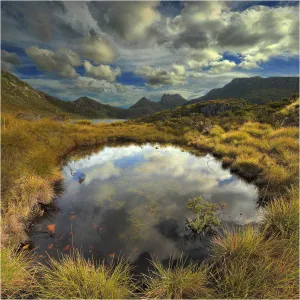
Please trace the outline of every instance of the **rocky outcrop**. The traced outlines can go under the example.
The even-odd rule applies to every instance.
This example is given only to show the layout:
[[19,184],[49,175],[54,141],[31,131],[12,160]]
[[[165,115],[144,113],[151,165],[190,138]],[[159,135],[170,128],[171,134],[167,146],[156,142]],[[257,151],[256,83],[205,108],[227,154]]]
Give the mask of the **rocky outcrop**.
[[208,104],[205,106],[200,106],[198,111],[206,117],[214,116],[227,111],[231,111],[233,112],[243,107],[243,104],[241,103],[230,104],[224,103],[211,103],[213,104]]

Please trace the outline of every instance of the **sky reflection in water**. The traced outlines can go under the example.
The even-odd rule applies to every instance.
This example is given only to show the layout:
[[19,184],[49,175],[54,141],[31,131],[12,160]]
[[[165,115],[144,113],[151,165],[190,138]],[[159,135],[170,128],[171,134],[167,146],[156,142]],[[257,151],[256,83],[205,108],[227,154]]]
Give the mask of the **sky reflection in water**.
[[[56,209],[40,218],[33,228],[31,238],[33,244],[41,258],[47,250],[50,256],[57,256],[57,252],[68,252],[69,245],[79,248],[85,256],[109,260],[122,255],[137,265],[137,272],[145,270],[150,253],[164,262],[172,254],[178,257],[182,252],[194,259],[201,259],[207,256],[210,235],[200,239],[191,237],[185,228],[185,217],[191,215],[187,208],[187,202],[189,198],[201,195],[204,200],[219,203],[227,203],[227,208],[220,214],[224,225],[234,224],[241,225],[259,220],[260,216],[256,208],[257,192],[255,187],[242,181],[221,166],[211,155],[198,157],[177,147],[146,144],[142,146],[105,147],[102,151],[78,160],[72,160],[63,168],[64,182],[64,192],[56,201]],[[54,236],[50,236],[45,229],[48,224],[56,224]]]

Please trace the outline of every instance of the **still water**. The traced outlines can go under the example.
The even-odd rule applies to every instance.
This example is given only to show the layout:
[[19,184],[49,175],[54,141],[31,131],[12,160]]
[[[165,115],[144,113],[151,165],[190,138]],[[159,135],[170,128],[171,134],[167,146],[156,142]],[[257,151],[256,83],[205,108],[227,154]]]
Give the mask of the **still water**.
[[123,122],[127,120],[125,119],[92,119],[90,120],[94,123],[92,124],[97,124],[102,122],[106,124],[109,124],[115,122]]
[[[101,123],[109,124],[115,122],[123,122],[127,120],[125,119],[90,119],[88,120],[92,121],[93,124],[97,124],[103,122]],[[75,119],[71,121],[74,123],[77,121],[79,121]]]
[[253,222],[258,222],[261,217],[256,204],[258,196],[256,187],[244,182],[223,168],[211,155],[197,156],[174,146],[152,145],[146,144],[141,146],[137,145],[121,146],[107,146],[97,153],[80,158],[73,157],[63,168],[63,193],[55,199],[55,205],[36,221],[32,228],[31,237],[32,244],[41,259],[48,254],[57,258],[58,252],[68,253],[71,247],[79,248],[85,257],[92,257],[99,259],[111,260],[121,255],[129,259],[136,267],[136,272],[143,272],[147,266],[150,255],[166,262],[171,254],[176,257],[182,253],[195,260],[200,260],[208,256],[210,235],[201,238],[194,236],[185,228],[185,217],[193,217],[187,207],[188,199],[201,195],[203,200],[221,204],[226,202],[226,208],[219,213],[223,226],[241,226]]

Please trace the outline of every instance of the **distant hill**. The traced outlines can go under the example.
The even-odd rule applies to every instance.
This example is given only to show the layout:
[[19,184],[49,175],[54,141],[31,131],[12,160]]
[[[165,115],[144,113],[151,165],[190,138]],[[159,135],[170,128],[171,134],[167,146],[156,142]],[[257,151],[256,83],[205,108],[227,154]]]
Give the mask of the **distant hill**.
[[264,78],[257,76],[258,77],[242,78],[236,78],[222,88],[213,89],[204,96],[192,100],[187,103],[191,104],[206,100],[226,99],[230,98],[237,99],[243,99],[251,103],[262,104],[271,101],[276,101],[288,97],[293,94],[299,94],[299,77],[276,77]]
[[164,94],[159,102],[161,106],[165,109],[175,108],[175,107],[183,105],[187,103],[188,101],[185,99],[179,94],[174,94],[172,95],[168,94]]
[[100,103],[87,97],[82,97],[74,101],[64,101],[36,90],[25,82],[20,80],[15,76],[8,72],[1,70],[1,105],[2,111],[13,112],[13,113],[20,112],[30,112],[42,116],[54,116],[60,113],[66,113],[75,118],[126,118],[126,111],[127,110]]
[[127,113],[129,118],[132,118],[147,115],[157,112],[162,110],[162,109],[161,105],[157,102],[152,101],[149,99],[145,97],[143,97],[135,103],[135,104],[128,108]]
[[179,124],[184,127],[189,127],[197,130],[210,127],[206,125],[211,123],[221,125],[224,130],[231,128],[233,121],[237,127],[246,122],[251,121],[272,124],[272,125],[281,127],[288,126],[299,126],[299,95],[295,95],[278,101],[271,101],[265,104],[252,104],[245,100],[233,99],[204,100],[197,103],[185,105],[171,109],[158,112],[151,115],[141,117],[136,119],[135,122],[152,123],[158,124],[160,126],[164,126],[163,124],[176,128],[178,128]]
[[[19,112],[28,112],[36,114],[43,116],[51,116],[68,111],[69,113],[69,107],[71,103],[57,99],[46,94],[38,91],[34,89],[28,84],[20,80],[15,76],[9,73],[2,70],[1,73],[1,110],[4,112],[10,112],[14,113]],[[80,117],[75,113],[71,113],[73,117]]]
[[36,90],[27,83],[18,79],[17,77],[8,72],[1,70],[1,82],[2,90],[1,99],[2,111],[15,113],[20,112],[29,112],[42,117],[45,116],[54,116],[61,113],[66,113],[75,118],[119,118],[124,119],[145,116],[165,109],[172,108],[187,102],[183,97],[178,94],[172,95],[164,94],[159,102],[155,102],[143,97],[128,109],[120,108],[101,103],[88,97],[81,97],[74,101],[64,101],[57,98]]
[[92,99],[87,97],[81,97],[79,98],[73,102],[74,106],[75,112],[88,117],[89,118],[126,118],[127,114],[125,109],[120,108],[111,106],[106,104],[103,104]]
[[169,95],[171,94],[164,94],[159,102],[152,101],[149,99],[145,97],[142,98],[129,108],[127,113],[129,117],[138,117],[147,115],[155,113],[160,111],[177,107],[189,102],[180,95],[178,94]]
[[171,109],[158,112],[147,116],[141,117],[136,121],[147,122],[164,122],[170,120],[174,118],[184,118],[186,117],[191,118],[192,116],[213,117],[228,112],[234,112],[248,108],[254,105],[250,104],[243,100],[233,99],[222,99],[224,100],[219,100],[203,101],[198,103],[190,104],[178,107]]

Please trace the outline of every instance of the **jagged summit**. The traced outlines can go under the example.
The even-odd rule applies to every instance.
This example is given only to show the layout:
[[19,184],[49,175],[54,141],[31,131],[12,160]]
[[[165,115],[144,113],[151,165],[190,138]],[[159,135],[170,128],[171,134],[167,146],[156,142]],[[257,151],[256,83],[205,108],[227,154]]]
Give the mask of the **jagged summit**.
[[166,109],[173,108],[177,106],[183,105],[183,104],[187,103],[187,100],[183,98],[180,94],[163,94],[160,101],[159,102],[165,110]]

